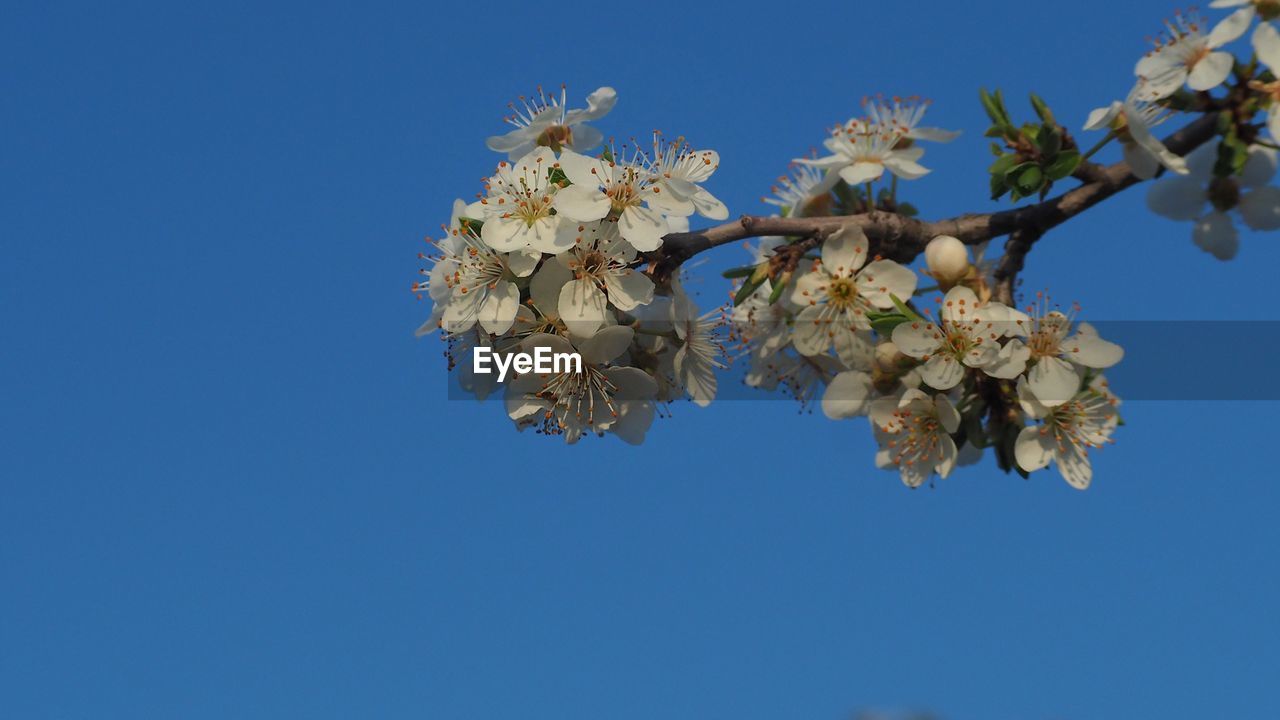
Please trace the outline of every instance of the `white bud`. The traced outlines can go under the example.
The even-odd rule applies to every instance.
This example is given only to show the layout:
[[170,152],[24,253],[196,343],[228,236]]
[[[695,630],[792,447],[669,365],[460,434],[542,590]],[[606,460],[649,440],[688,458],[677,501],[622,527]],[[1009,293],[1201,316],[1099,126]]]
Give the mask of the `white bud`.
[[886,341],[877,345],[875,349],[875,360],[877,365],[883,370],[887,372],[894,370],[900,357],[900,353],[898,348],[892,341]]
[[969,267],[969,258],[967,249],[961,241],[954,237],[943,235],[935,238],[928,243],[925,250],[926,262],[931,274],[941,282],[954,282],[964,277]]

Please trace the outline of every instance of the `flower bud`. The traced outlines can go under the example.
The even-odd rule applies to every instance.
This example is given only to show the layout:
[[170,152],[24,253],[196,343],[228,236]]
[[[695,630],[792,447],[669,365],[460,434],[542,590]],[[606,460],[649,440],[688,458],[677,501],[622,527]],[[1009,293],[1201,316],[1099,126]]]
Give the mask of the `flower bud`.
[[925,250],[925,257],[930,273],[941,284],[953,284],[965,276],[969,268],[969,262],[968,251],[962,242],[955,237],[942,235],[935,238],[928,243]]
[[876,366],[880,369],[886,372],[890,372],[895,371],[902,355],[899,351],[898,347],[891,341],[884,341],[877,345],[875,349],[874,355]]

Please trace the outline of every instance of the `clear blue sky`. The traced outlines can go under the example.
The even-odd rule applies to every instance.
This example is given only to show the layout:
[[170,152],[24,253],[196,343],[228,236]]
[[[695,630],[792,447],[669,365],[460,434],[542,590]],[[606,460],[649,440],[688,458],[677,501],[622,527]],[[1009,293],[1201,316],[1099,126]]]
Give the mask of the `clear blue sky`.
[[[9,3],[0,26],[3,134],[0,197],[0,718],[59,718],[828,719],[862,708],[928,708],[951,720],[1266,717],[1280,716],[1275,437],[1274,403],[1130,402],[1118,444],[1097,458],[1094,488],[1079,494],[1050,471],[1025,482],[985,466],[916,493],[871,466],[872,443],[864,422],[832,423],[775,402],[676,407],[637,450],[610,438],[573,447],[511,430],[498,406],[445,401],[440,342],[411,337],[428,309],[410,296],[421,238],[447,219],[453,197],[471,194],[496,158],[482,146],[511,98],[538,83],[568,83],[575,96],[611,83],[621,100],[602,128],[623,136],[659,127],[720,151],[723,165],[709,186],[737,212],[759,212],[770,181],[868,93],[922,94],[935,100],[930,120],[967,134],[925,158],[937,171],[910,189],[928,217],[988,208],[978,86],[1002,86],[1015,101],[1036,88],[1071,125],[1129,88],[1132,64],[1173,6],[1160,2],[960,2],[739,4],[729,8],[656,1],[638,4],[398,3]],[[1025,276],[1103,319],[1275,318],[1276,237],[1245,235],[1239,260],[1220,264],[1191,246],[1188,226],[1150,216],[1134,191],[1045,238]],[[744,256],[731,247],[711,256],[717,267]]]

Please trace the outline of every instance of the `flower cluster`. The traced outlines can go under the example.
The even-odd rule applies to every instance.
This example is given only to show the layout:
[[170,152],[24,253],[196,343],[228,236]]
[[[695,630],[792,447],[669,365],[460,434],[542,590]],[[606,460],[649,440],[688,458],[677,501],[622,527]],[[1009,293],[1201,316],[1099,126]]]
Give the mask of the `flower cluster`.
[[864,100],[865,116],[853,118],[834,128],[823,144],[831,154],[820,158],[798,158],[794,162],[826,171],[819,189],[828,190],[841,180],[855,187],[880,179],[887,170],[895,177],[907,180],[916,179],[928,173],[929,169],[919,164],[925,150],[916,141],[950,142],[960,133],[920,125],[929,103],[916,98],[904,99],[896,97],[889,101],[879,98]]
[[[1280,16],[1280,4],[1269,0],[1214,0],[1212,8],[1238,8],[1211,28],[1196,13],[1176,14],[1150,51],[1135,64],[1136,83],[1125,99],[1096,110],[1087,119],[1085,130],[1103,130],[1121,142],[1125,159],[1134,176],[1150,180],[1166,169],[1174,174],[1151,187],[1147,203],[1153,211],[1170,219],[1193,222],[1192,239],[1197,246],[1222,261],[1236,257],[1240,239],[1231,215],[1237,215],[1249,229],[1264,231],[1280,229],[1280,189],[1269,185],[1276,172],[1274,145],[1280,131],[1280,34],[1271,22]],[[1178,111],[1222,110],[1218,128],[1221,140],[1201,147],[1184,159],[1171,152],[1151,131]],[[1240,64],[1226,47],[1250,30],[1254,60]],[[1265,109],[1265,123],[1255,123],[1253,115]],[[1212,94],[1226,86],[1223,98]],[[1265,127],[1271,139],[1259,137]]]
[[715,370],[724,367],[718,311],[702,315],[677,279],[660,287],[642,269],[644,253],[659,249],[667,232],[685,227],[691,214],[723,220],[728,209],[702,185],[719,167],[719,154],[655,134],[650,148],[610,147],[600,155],[588,154],[604,137],[585,122],[598,120],[613,107],[617,94],[607,86],[591,93],[583,110],[567,109],[564,89],[557,98],[542,92],[513,106],[512,131],[488,139],[489,148],[510,156],[499,163],[474,203],[456,202],[444,237],[434,242],[435,252],[422,256],[432,263],[413,290],[429,297],[434,308],[419,335],[440,331],[449,343],[462,387],[482,399],[496,389],[493,376],[472,373],[470,351],[481,346],[500,356],[537,350],[581,356],[581,365],[549,373],[526,372],[505,384],[506,412],[520,429],[531,427],[574,443],[583,435],[613,433],[629,443],[641,443],[660,405],[686,395],[701,406],[716,395]]
[[[817,256],[800,261],[791,292],[778,294],[767,281],[736,307],[730,318],[740,353],[750,361],[746,384],[768,390],[785,388],[806,405],[820,398],[821,411],[832,420],[868,416],[879,447],[877,465],[896,470],[905,484],[916,488],[934,476],[946,478],[957,465],[975,462],[992,446],[999,462],[1028,473],[1054,462],[1073,487],[1086,488],[1091,476],[1088,451],[1106,444],[1118,424],[1117,399],[1108,392],[1100,371],[1121,361],[1122,348],[1100,338],[1095,329],[1044,301],[1024,312],[992,300],[987,266],[978,259],[972,262],[963,243],[943,235],[928,244],[924,274],[938,282],[938,311],[919,310],[913,297],[934,292],[919,290],[916,272],[893,261],[868,257],[869,243],[858,226],[850,224],[826,237]],[[787,246],[773,242],[755,250],[757,263]]]

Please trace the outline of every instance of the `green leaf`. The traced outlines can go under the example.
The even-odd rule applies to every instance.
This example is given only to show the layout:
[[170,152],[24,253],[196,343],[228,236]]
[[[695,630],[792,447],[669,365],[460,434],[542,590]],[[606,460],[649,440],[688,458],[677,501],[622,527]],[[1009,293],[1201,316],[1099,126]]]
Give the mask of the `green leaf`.
[[1034,93],[1030,93],[1030,101],[1035,111],[1045,125],[1056,125],[1056,122],[1050,109],[1043,99]]
[[867,313],[867,317],[870,322],[873,329],[883,338],[889,338],[896,327],[903,323],[912,321],[912,319],[904,314],[897,312],[879,312],[873,311]]
[[747,277],[753,274],[756,268],[755,266],[743,266],[741,267],[733,268],[726,270],[722,273],[722,277],[729,279]]
[[1015,154],[1007,154],[1001,156],[989,166],[989,172],[993,174],[998,174],[1003,176],[1006,172],[1017,164],[1019,160],[1019,156]]
[[913,310],[895,295],[891,293],[890,297],[894,305],[898,310],[898,311],[912,320],[926,322],[926,320]]
[[1062,148],[1063,136],[1061,130],[1058,126],[1046,124],[1041,126],[1037,133],[1037,143],[1046,157],[1052,158],[1056,157]]
[[1010,184],[1021,196],[1029,196],[1039,192],[1045,181],[1044,174],[1039,165],[1032,163],[1024,163],[1005,177],[1011,180]]
[[1044,171],[1051,181],[1057,181],[1071,176],[1076,170],[1082,162],[1082,156],[1077,150],[1069,150],[1058,154],[1055,160],[1046,167]]
[[746,279],[738,290],[734,297],[733,302],[735,306],[739,305],[753,295],[763,284],[767,277],[761,278],[756,278],[753,272],[753,276]]

